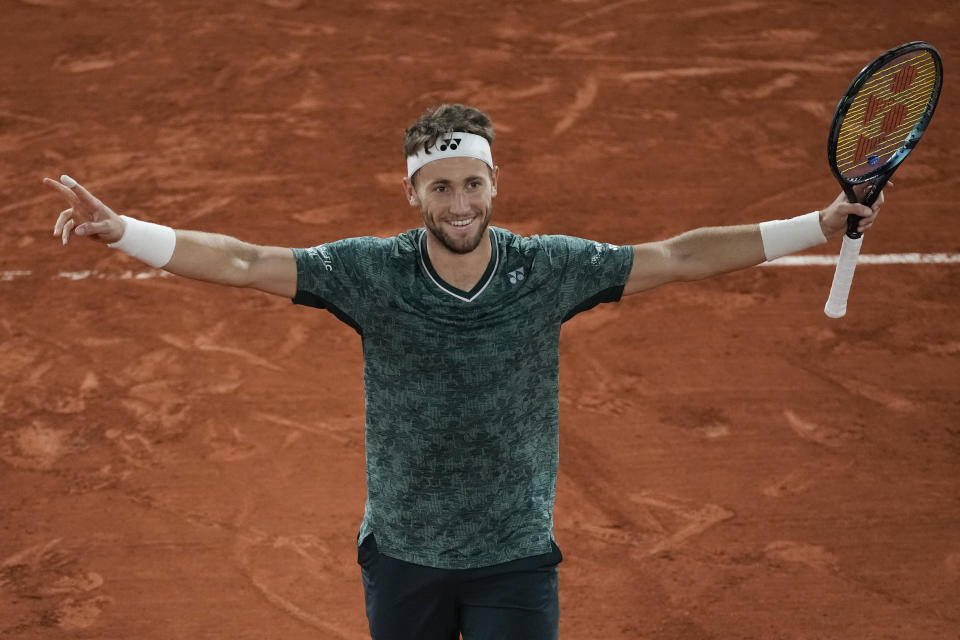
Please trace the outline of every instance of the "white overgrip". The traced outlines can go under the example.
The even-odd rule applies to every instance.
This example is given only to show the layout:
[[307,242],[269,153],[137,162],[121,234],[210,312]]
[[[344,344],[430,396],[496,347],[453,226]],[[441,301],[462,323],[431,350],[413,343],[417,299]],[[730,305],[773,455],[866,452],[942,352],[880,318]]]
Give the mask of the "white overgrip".
[[846,313],[848,298],[863,239],[863,236],[853,240],[844,234],[840,253],[828,299],[823,312],[830,318],[842,318]]

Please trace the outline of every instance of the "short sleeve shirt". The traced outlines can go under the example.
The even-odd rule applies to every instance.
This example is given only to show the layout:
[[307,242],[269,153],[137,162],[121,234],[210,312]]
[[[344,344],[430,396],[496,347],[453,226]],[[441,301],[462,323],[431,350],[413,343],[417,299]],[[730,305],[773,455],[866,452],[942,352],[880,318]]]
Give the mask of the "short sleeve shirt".
[[374,532],[382,554],[413,563],[445,569],[477,568],[551,551],[553,512],[559,453],[559,336],[562,322],[600,303],[619,300],[632,265],[632,249],[568,236],[522,236],[491,226],[492,257],[485,272],[471,292],[444,283],[430,263],[423,227],[389,238],[363,237],[346,239],[306,249],[293,249],[299,275],[294,303],[327,309],[362,335],[364,362],[367,499],[358,541]]

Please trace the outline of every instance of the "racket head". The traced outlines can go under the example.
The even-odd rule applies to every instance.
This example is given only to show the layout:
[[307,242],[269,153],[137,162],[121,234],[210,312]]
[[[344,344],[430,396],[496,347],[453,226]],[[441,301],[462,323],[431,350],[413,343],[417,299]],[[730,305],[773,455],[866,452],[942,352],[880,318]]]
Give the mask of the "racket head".
[[938,51],[930,43],[914,41],[896,47],[876,58],[857,75],[836,108],[828,140],[828,156],[831,169],[852,202],[856,200],[852,187],[857,184],[886,180],[917,144],[931,119],[939,99],[942,86],[942,62]]

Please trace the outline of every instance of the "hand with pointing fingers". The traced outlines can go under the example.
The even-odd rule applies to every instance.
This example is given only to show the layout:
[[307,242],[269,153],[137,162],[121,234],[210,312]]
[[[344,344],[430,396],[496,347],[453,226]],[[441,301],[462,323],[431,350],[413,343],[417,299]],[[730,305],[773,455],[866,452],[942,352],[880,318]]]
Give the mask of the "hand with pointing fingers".
[[86,236],[103,243],[112,243],[120,240],[125,230],[125,223],[117,214],[92,195],[81,185],[67,175],[62,175],[60,182],[45,177],[43,183],[58,192],[66,201],[70,207],[61,212],[55,224],[53,235],[62,237],[63,246],[67,244],[71,231],[78,235]]

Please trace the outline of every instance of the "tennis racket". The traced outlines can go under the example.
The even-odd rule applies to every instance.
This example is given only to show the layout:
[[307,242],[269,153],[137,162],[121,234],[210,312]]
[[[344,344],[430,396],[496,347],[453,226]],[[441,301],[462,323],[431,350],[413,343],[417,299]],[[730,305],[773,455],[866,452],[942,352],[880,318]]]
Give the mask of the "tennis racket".
[[[938,101],[942,84],[942,64],[938,51],[927,42],[913,41],[899,46],[883,54],[869,64],[858,74],[837,106],[831,126],[828,141],[828,157],[831,169],[851,203],[859,201],[853,186],[870,183],[861,203],[869,207],[873,205],[889,178],[917,144],[931,119]],[[858,216],[850,215],[847,220],[847,227],[828,299],[823,312],[832,319],[845,316],[849,293],[862,242],[862,234],[857,232]]]

